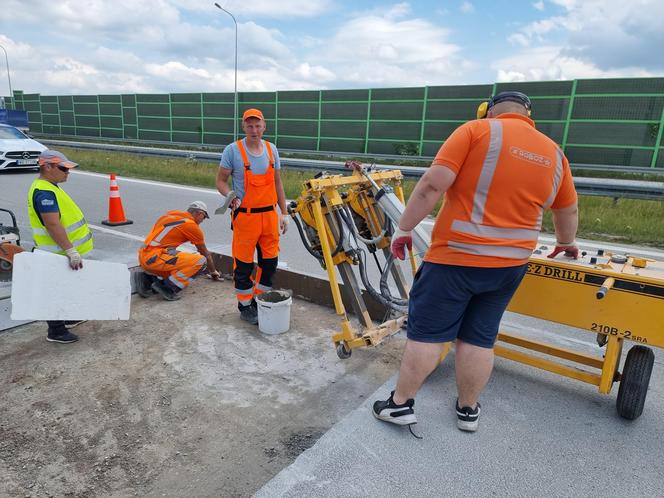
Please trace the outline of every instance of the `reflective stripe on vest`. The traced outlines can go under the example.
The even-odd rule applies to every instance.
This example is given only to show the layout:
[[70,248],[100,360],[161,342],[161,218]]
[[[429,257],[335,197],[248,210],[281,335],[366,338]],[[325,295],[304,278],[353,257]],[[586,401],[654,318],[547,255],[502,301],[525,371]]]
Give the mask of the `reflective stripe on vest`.
[[[159,231],[153,234],[146,239],[143,246],[144,247],[150,246],[151,247],[161,247],[161,242],[168,233],[177,226],[181,225],[188,222],[195,223],[194,221],[187,218],[181,218],[170,222],[164,223]],[[174,215],[166,215],[172,217],[173,219]]]
[[479,224],[483,221],[487,198],[489,190],[496,168],[502,145],[503,128],[501,122],[497,120],[490,120],[490,141],[474,196],[473,203],[473,210],[471,216],[471,222]]
[[449,241],[448,246],[462,252],[475,255],[517,259],[524,259],[530,257],[533,250],[516,247],[479,244],[462,243],[453,241]]
[[489,145],[483,162],[474,196],[470,221],[453,220],[450,230],[479,238],[502,239],[508,243],[504,245],[469,243],[449,240],[447,246],[462,252],[475,255],[516,259],[528,258],[532,254],[532,249],[509,245],[509,241],[528,241],[536,244],[540,231],[544,209],[551,205],[558,191],[562,176],[562,152],[558,148],[555,174],[551,193],[543,207],[540,211],[537,219],[532,228],[498,227],[483,224],[487,199],[493,178],[496,171],[503,143],[503,123],[499,120],[489,120],[490,134]]
[[28,211],[35,245],[38,249],[60,254],[66,253],[52,238],[41,221],[32,201],[35,190],[49,191],[54,193],[58,205],[60,220],[68,239],[76,250],[82,255],[87,253],[93,249],[93,236],[90,230],[81,210],[66,192],[48,181],[39,178],[33,181],[28,193]]
[[537,225],[538,229],[541,229],[543,218],[544,210],[550,207],[553,202],[554,201],[559,189],[562,177],[563,163],[563,153],[558,147],[556,150],[556,169],[554,175],[553,187],[549,197],[543,205],[538,218]]

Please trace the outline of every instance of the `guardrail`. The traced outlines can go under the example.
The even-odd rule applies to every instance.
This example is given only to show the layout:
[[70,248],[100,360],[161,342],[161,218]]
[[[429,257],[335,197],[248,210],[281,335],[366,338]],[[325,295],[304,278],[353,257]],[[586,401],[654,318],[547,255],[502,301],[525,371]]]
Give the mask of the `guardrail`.
[[[418,161],[424,163],[423,166],[428,166],[434,156],[417,156],[398,154],[375,154],[352,152],[318,151],[294,149],[288,149],[280,147],[279,151],[283,154],[295,154],[325,158],[329,158],[342,156],[347,157],[373,159],[381,159],[399,161]],[[163,141],[121,139],[104,137],[103,141],[110,144],[117,143],[130,146],[171,146],[180,147],[187,150],[223,150],[224,146],[218,145]],[[581,163],[571,163],[572,170],[591,170],[603,172],[634,173],[639,173],[655,175],[664,175],[664,168],[658,167],[639,167]],[[80,142],[83,137],[71,135],[58,135],[58,138],[50,138],[52,135],[34,134],[42,142],[51,141],[55,142],[60,141],[60,137],[66,138],[69,142],[73,141],[79,143],[99,143],[94,141],[95,137],[90,136],[91,140]]]
[[[575,177],[574,180],[577,191],[580,195],[589,195],[617,198],[628,198],[650,200],[664,200],[664,182]],[[220,158],[220,153],[203,151],[120,145],[104,143],[76,142],[57,140],[40,140],[47,145],[72,147],[83,149],[102,150],[168,157],[180,157],[213,162],[218,162]],[[301,169],[309,169],[339,171],[345,170],[343,162],[339,161],[303,159],[283,157],[280,161],[284,166]],[[380,170],[399,168],[406,178],[420,178],[426,169],[421,167],[394,165],[378,165],[374,166]]]

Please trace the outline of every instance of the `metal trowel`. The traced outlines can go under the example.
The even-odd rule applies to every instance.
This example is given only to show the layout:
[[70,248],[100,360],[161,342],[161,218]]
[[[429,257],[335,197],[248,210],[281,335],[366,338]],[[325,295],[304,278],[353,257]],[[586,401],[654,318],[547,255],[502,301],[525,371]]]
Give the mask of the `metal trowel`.
[[225,213],[233,200],[238,197],[236,193],[232,190],[231,190],[225,198],[224,201],[221,206],[216,209],[214,213],[216,215],[220,215]]

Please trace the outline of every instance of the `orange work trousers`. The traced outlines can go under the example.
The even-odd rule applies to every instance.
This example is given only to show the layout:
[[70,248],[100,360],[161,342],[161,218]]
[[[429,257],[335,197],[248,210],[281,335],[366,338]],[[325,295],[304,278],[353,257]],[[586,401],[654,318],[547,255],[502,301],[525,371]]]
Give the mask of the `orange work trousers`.
[[[277,212],[273,209],[269,211],[256,213],[236,211],[234,214],[232,252],[234,260],[234,278],[235,290],[239,306],[247,306],[251,304],[253,298],[257,295],[272,289],[272,281],[277,268],[279,248],[279,220]],[[258,263],[255,278],[251,277],[254,267],[254,256],[256,252]]]
[[139,265],[148,273],[159,277],[168,281],[180,289],[184,289],[188,286],[198,273],[202,272],[206,267],[207,261],[205,257],[198,253],[190,253],[178,251],[173,248],[147,248],[139,251]]

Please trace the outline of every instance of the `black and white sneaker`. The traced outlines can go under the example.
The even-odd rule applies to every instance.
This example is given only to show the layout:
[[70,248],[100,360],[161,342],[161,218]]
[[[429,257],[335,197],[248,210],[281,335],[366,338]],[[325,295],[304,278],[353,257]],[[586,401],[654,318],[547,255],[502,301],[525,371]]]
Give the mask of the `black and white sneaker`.
[[473,432],[477,431],[478,427],[481,406],[478,401],[474,409],[467,407],[459,408],[458,399],[456,400],[456,413],[458,418],[457,423],[458,428],[463,431]]
[[410,425],[418,422],[414,413],[414,399],[409,399],[404,403],[400,405],[395,404],[393,400],[394,391],[392,391],[390,397],[386,400],[383,401],[379,400],[374,403],[372,413],[378,419],[398,425]]
[[59,343],[64,344],[68,344],[73,343],[79,340],[78,336],[70,332],[66,329],[63,331],[60,330],[56,331],[49,329],[47,337],[47,341]]

